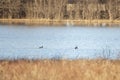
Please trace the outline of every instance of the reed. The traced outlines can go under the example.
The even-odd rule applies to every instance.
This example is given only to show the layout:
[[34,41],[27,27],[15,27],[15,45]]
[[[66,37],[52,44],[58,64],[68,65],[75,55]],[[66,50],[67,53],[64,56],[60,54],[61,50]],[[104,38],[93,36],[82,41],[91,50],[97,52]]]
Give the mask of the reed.
[[109,60],[33,60],[22,60],[8,61],[2,60],[4,61],[0,61],[0,80],[120,80],[120,61],[118,60],[113,60],[115,61]]

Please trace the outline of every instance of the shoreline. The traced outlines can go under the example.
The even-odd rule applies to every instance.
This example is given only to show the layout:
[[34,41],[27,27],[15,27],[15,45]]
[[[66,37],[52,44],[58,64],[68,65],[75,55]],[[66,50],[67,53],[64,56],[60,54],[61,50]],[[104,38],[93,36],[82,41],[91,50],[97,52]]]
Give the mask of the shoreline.
[[45,19],[0,19],[0,23],[3,24],[11,24],[26,25],[34,25],[49,26],[120,26],[120,20],[57,20],[53,19],[55,20]]

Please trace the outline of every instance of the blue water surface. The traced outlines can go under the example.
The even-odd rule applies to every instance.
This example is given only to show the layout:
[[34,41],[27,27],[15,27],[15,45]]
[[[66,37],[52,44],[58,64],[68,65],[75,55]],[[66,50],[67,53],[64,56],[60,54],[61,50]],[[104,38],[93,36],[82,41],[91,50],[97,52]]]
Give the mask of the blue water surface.
[[[73,59],[88,58],[92,58],[105,57],[107,58],[108,57],[112,59],[116,59],[120,53],[120,28],[118,27],[114,27],[110,28],[106,27],[82,27],[78,26],[74,27],[59,27],[53,26],[49,27],[45,26],[30,26],[4,25],[0,25],[0,59],[19,59],[23,58],[28,59]],[[75,49],[76,46],[79,49]],[[43,48],[39,48],[42,46],[43,46]]]

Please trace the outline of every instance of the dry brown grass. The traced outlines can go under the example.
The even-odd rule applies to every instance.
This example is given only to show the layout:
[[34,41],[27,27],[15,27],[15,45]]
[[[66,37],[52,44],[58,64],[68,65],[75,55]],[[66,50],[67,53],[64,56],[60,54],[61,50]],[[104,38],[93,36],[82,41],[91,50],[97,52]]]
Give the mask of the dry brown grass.
[[0,61],[0,80],[120,80],[120,61],[100,60],[75,60],[71,61],[65,60],[38,60],[34,61],[24,60],[18,60],[16,61]]
[[50,25],[54,26],[52,25],[58,26],[62,26],[67,24],[68,23],[72,24],[76,26],[120,26],[120,20],[59,20],[53,19],[55,20],[47,19],[0,19],[0,23],[7,24],[17,24],[32,25],[45,25],[50,26]]

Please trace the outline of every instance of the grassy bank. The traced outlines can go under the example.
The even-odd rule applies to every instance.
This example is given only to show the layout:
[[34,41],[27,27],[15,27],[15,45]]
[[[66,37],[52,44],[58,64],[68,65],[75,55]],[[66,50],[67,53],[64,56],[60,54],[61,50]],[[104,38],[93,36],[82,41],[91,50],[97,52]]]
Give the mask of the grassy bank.
[[16,24],[31,25],[39,25],[52,26],[50,25],[59,26],[69,25],[80,26],[120,26],[120,20],[57,20],[43,19],[0,19],[0,23],[3,24]]
[[120,80],[120,61],[100,60],[76,60],[72,61],[62,60],[38,60],[34,61],[22,60],[18,60],[16,61],[0,61],[0,80]]

